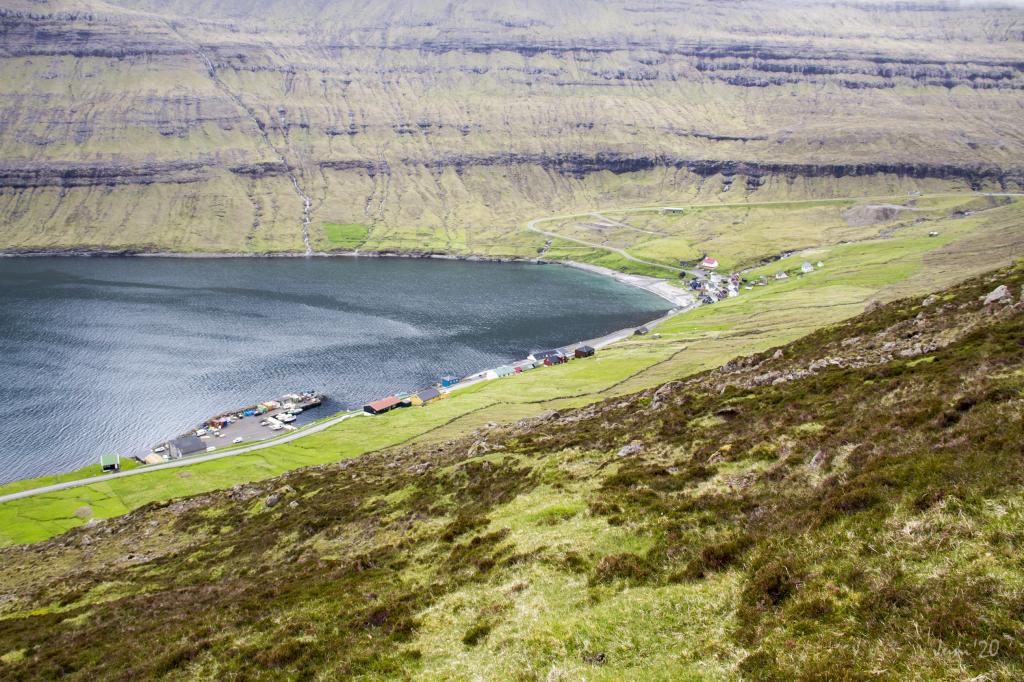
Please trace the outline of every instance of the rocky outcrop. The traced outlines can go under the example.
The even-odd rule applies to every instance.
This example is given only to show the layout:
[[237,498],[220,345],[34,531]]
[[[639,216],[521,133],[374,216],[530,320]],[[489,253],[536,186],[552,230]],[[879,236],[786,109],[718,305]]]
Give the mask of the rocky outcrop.
[[[413,158],[402,159],[402,164],[436,170],[451,168],[460,173],[472,167],[504,167],[533,165],[565,175],[580,178],[596,172],[631,173],[663,168],[689,171],[703,177],[721,175],[731,178],[737,175],[745,176],[748,190],[762,185],[767,177],[775,175],[791,179],[799,178],[886,175],[919,179],[965,180],[975,186],[990,181],[1009,188],[1024,188],[1024,168],[917,164],[913,163],[855,164],[800,164],[766,163],[736,160],[698,159],[610,154],[581,155],[577,154],[536,155],[501,154],[489,156],[468,156],[426,160]],[[158,162],[136,165],[91,164],[87,163],[18,166],[0,165],[0,188],[74,187],[164,183],[179,184],[207,180],[209,169],[219,165],[213,160]],[[229,166],[227,170],[237,175],[258,178],[287,175],[292,169],[283,162],[264,161]],[[365,159],[329,159],[318,162],[320,169],[341,170],[361,170],[372,176],[389,171],[388,163]]]
[[48,187],[67,187],[110,186],[132,184],[146,185],[156,183],[181,184],[201,181],[207,178],[206,170],[210,164],[202,162],[173,161],[135,165],[73,163],[41,165],[37,164],[16,167],[9,164],[0,164],[0,188],[21,189]]
[[274,175],[285,175],[291,170],[284,162],[266,161],[264,162],[234,165],[230,167],[230,171],[238,175],[248,176],[256,178]]
[[88,10],[44,14],[12,11],[0,9],[0,57],[31,57],[50,56],[55,57],[129,59],[159,55],[172,57],[188,54],[191,50],[174,36],[166,24],[138,17],[130,18],[115,14],[102,14]]
[[[418,165],[433,169],[453,168],[459,173],[470,167],[536,165],[548,170],[577,177],[604,171],[620,174],[646,171],[658,168],[670,168],[689,171],[703,177],[745,175],[749,188],[762,185],[766,176],[777,175],[792,179],[799,177],[830,177],[835,178],[882,175],[920,179],[930,178],[967,181],[975,186],[990,180],[1008,186],[1024,187],[1024,166],[1009,168],[985,165],[930,164],[913,162],[830,164],[796,164],[720,159],[686,159],[669,156],[639,156],[613,153],[571,154],[548,155],[510,154],[453,156],[426,161],[414,158],[403,158],[403,164]],[[372,162],[352,159],[320,161],[320,168],[343,169],[361,169],[371,172],[383,172],[383,167]]]
[[1009,290],[1006,285],[1001,285],[997,287],[983,298],[983,305],[989,305],[1001,302],[1009,302],[1012,298]]

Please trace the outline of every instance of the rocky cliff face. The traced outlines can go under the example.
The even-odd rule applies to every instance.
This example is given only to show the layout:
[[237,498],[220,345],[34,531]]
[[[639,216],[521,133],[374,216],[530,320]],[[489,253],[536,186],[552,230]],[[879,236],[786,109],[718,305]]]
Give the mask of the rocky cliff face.
[[804,3],[616,2],[521,3],[512,11],[481,2],[433,3],[233,3],[60,0],[18,1],[0,12],[0,247],[83,245],[214,250],[301,250],[304,230],[314,246],[328,246],[320,226],[329,221],[469,234],[482,222],[508,233],[529,217],[619,195],[651,200],[740,192],[791,195],[941,187],[1013,189],[1021,187],[1024,147],[1019,117],[1024,81],[1024,50],[1020,7]]

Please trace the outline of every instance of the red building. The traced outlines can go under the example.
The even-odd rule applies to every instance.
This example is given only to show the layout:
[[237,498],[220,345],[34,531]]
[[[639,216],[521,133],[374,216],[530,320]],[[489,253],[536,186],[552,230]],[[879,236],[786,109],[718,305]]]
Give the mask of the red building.
[[403,405],[402,401],[398,398],[394,396],[389,397],[369,403],[363,407],[364,412],[373,415],[382,414]]

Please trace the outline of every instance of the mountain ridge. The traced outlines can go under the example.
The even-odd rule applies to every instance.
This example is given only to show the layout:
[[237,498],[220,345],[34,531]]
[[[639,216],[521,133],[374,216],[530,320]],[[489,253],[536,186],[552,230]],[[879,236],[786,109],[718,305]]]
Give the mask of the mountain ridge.
[[[1024,76],[1020,7],[797,3],[783,8],[757,0],[735,3],[523,3],[505,11],[474,0],[457,3],[239,3],[49,2],[15,2],[0,15],[0,69],[6,80],[0,122],[0,246],[9,249],[108,247],[269,252],[303,249],[303,234],[317,250],[328,249],[324,223],[361,223],[384,232],[414,229],[439,240],[454,226],[494,243],[511,243],[527,217],[585,206],[596,195],[633,195],[652,202],[704,199],[709,178],[723,201],[868,195],[882,191],[1020,190],[1024,144],[1018,120]],[[522,256],[542,243],[497,255],[468,244],[467,254]],[[308,230],[302,230],[305,195],[310,201]]]

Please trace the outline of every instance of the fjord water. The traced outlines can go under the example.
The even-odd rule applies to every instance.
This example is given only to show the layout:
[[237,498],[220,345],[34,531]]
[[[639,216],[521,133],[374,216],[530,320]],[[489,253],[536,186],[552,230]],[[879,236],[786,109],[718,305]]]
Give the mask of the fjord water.
[[532,351],[587,339],[648,320],[668,307],[662,299],[602,277],[561,266],[402,259],[198,258],[9,258],[0,260],[0,482],[71,470],[95,462],[102,452],[137,453],[215,414],[300,389],[327,392],[332,402],[308,415],[312,419],[395,392],[429,385],[446,373],[462,375],[523,357]]

